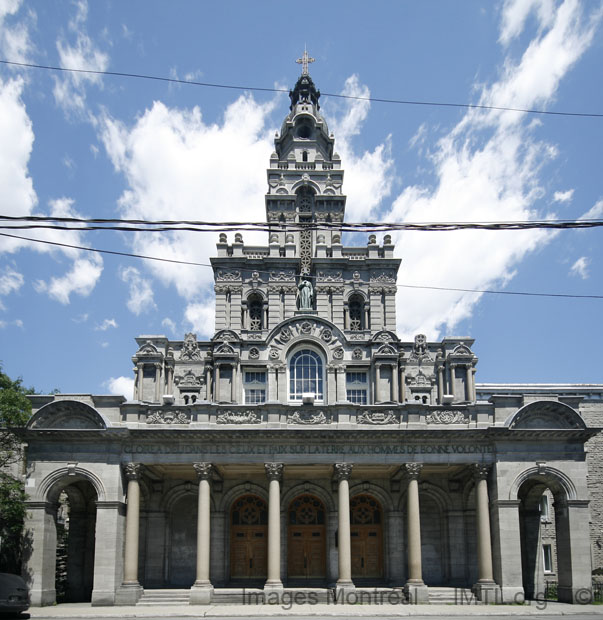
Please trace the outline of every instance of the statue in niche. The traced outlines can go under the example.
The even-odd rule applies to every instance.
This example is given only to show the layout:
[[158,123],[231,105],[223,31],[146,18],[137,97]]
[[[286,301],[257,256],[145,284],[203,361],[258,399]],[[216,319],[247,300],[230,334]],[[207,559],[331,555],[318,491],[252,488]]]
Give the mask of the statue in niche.
[[299,310],[312,310],[314,298],[313,287],[311,283],[308,279],[304,277],[298,284],[298,293],[297,302]]

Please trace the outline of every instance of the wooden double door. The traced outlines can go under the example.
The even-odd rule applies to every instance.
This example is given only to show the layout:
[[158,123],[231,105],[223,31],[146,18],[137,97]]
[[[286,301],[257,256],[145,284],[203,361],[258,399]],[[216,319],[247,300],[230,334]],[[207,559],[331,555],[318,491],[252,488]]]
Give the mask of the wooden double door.
[[368,495],[360,495],[352,498],[350,502],[350,521],[352,572],[352,578],[383,578],[383,551],[382,528],[382,514],[380,506],[374,498]]
[[231,512],[231,538],[230,557],[231,579],[265,579],[267,575],[267,540],[268,530],[267,526],[268,510],[265,500],[253,495],[247,495],[238,499],[233,505]]
[[303,495],[294,499],[289,506],[288,519],[288,578],[293,579],[317,579],[326,578],[326,511],[321,501],[312,495]]

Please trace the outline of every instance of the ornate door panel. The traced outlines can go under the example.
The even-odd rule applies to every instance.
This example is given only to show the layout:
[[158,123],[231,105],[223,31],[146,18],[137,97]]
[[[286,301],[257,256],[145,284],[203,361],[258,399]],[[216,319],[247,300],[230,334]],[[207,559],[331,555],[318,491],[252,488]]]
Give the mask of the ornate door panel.
[[267,506],[263,499],[249,495],[240,498],[235,502],[231,511],[231,547],[230,551],[231,579],[239,579],[266,578],[267,574]]
[[380,505],[372,497],[365,495],[352,497],[350,502],[352,571],[352,578],[378,578],[383,576],[383,565],[382,522]]
[[289,578],[305,579],[326,577],[326,553],[325,510],[323,504],[316,497],[309,495],[303,495],[293,500],[289,508],[288,557],[288,574]]

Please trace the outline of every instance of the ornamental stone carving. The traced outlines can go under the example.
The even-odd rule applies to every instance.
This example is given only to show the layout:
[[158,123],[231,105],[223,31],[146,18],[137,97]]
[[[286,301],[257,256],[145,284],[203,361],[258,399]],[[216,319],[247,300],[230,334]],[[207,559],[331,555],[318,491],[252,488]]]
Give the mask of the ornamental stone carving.
[[406,463],[404,466],[407,474],[410,479],[418,479],[423,466],[421,463]]
[[317,275],[317,280],[321,282],[338,282],[342,280],[342,271],[337,272],[329,273],[319,271]]
[[271,359],[278,359],[280,356],[279,350],[275,348],[271,348],[273,349],[270,349],[269,356]]
[[183,345],[180,356],[180,360],[197,361],[201,360],[201,354],[198,345],[196,335],[192,333],[187,333],[184,340]]
[[475,480],[486,480],[490,471],[491,467],[488,465],[480,463],[475,463],[473,466],[473,474]]
[[295,279],[295,272],[292,270],[283,270],[276,272],[270,272],[270,281],[277,281],[281,282],[293,280]]
[[121,465],[125,476],[127,480],[139,480],[141,476],[143,469],[142,464],[138,463],[126,463]]
[[217,272],[216,279],[218,281],[237,281],[241,279],[241,271],[230,271],[220,270]]
[[288,416],[288,423],[297,424],[315,425],[320,424],[327,424],[331,421],[325,416],[324,412],[320,411],[315,412],[311,411],[297,411]]
[[301,323],[300,329],[302,333],[307,334],[311,333],[312,329],[312,324],[308,321],[303,321],[305,322]]
[[428,414],[425,419],[427,424],[460,424],[469,422],[469,417],[465,412],[459,411],[450,411],[446,410],[444,411],[435,411]]
[[197,473],[199,480],[210,480],[213,470],[213,464],[206,462],[197,462],[192,464]]
[[281,481],[284,467],[284,463],[279,463],[274,462],[270,463],[264,463],[266,475],[269,481],[276,480]]
[[344,480],[349,480],[353,469],[353,463],[335,463],[334,466],[334,471],[335,477],[337,481]]
[[227,411],[218,415],[216,420],[217,424],[257,424],[261,423],[261,418],[254,412],[249,410],[244,412],[239,412]]
[[329,342],[331,341],[333,337],[332,332],[330,329],[326,328],[322,330],[321,335],[322,340],[328,343]]
[[372,283],[385,283],[389,284],[397,282],[393,276],[392,276],[391,272],[384,272],[378,275],[376,274],[371,274],[370,281]]
[[258,359],[260,355],[259,349],[256,347],[252,347],[249,351],[249,358],[252,359]]
[[146,420],[147,424],[161,424],[165,425],[172,424],[190,424],[190,419],[184,412],[178,411],[156,411],[154,412],[149,412]]
[[281,331],[279,335],[280,340],[283,342],[287,342],[291,339],[292,335],[291,331],[288,327],[284,327]]
[[354,350],[352,354],[352,358],[356,360],[361,360],[363,357],[363,353],[361,349],[359,348],[354,349]]
[[377,425],[394,424],[398,424],[398,417],[392,409],[384,412],[378,411],[365,411],[359,415],[357,420],[358,424],[366,424]]
[[183,375],[176,376],[174,379],[174,383],[179,386],[180,389],[186,388],[191,389],[200,389],[204,383],[204,379],[200,376],[196,376],[192,370],[189,370]]
[[333,352],[333,356],[334,358],[339,360],[343,359],[344,355],[344,351],[342,347],[337,347]]

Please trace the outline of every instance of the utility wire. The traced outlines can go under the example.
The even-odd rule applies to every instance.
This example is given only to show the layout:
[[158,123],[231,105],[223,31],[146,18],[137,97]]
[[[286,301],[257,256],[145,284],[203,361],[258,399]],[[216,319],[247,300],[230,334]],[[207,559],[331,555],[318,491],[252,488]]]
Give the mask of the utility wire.
[[[480,222],[327,222],[291,223],[285,222],[214,222],[191,220],[153,220],[106,218],[90,218],[31,216],[14,216],[0,215],[0,229],[48,229],[81,231],[108,230],[135,232],[155,232],[178,231],[201,232],[263,231],[267,232],[336,229],[343,232],[431,231],[480,230],[580,229],[603,227],[603,219],[549,220],[500,221]],[[29,222],[24,225],[18,222]]]
[[[54,71],[112,76],[142,79],[223,89],[240,90],[256,92],[289,93],[289,89],[248,86],[203,82],[143,74],[112,71],[105,71],[62,67],[19,62],[0,59],[0,63],[7,65],[49,70]],[[367,101],[379,103],[422,106],[445,107],[502,111],[508,111],[532,114],[560,116],[599,118],[603,118],[603,113],[592,113],[557,111],[478,104],[408,100],[360,96],[323,92],[322,95],[336,98]]]
[[[21,240],[86,251],[91,252],[108,254],[171,263],[186,265],[206,267],[212,267],[211,264],[192,262],[116,251],[94,248],[26,237],[5,233],[0,233],[0,236],[8,237]],[[447,287],[443,287],[402,284],[396,284],[395,287],[406,288],[474,293],[497,294],[523,296],[586,299],[603,299],[603,295],[583,295],[552,293],[542,293],[511,291],[484,290]],[[277,270],[265,271],[253,269],[260,274],[271,274]],[[308,279],[316,279],[316,276],[307,275],[303,276]],[[353,283],[353,280],[341,280],[340,283]],[[296,275],[292,275],[292,280],[295,276]]]

